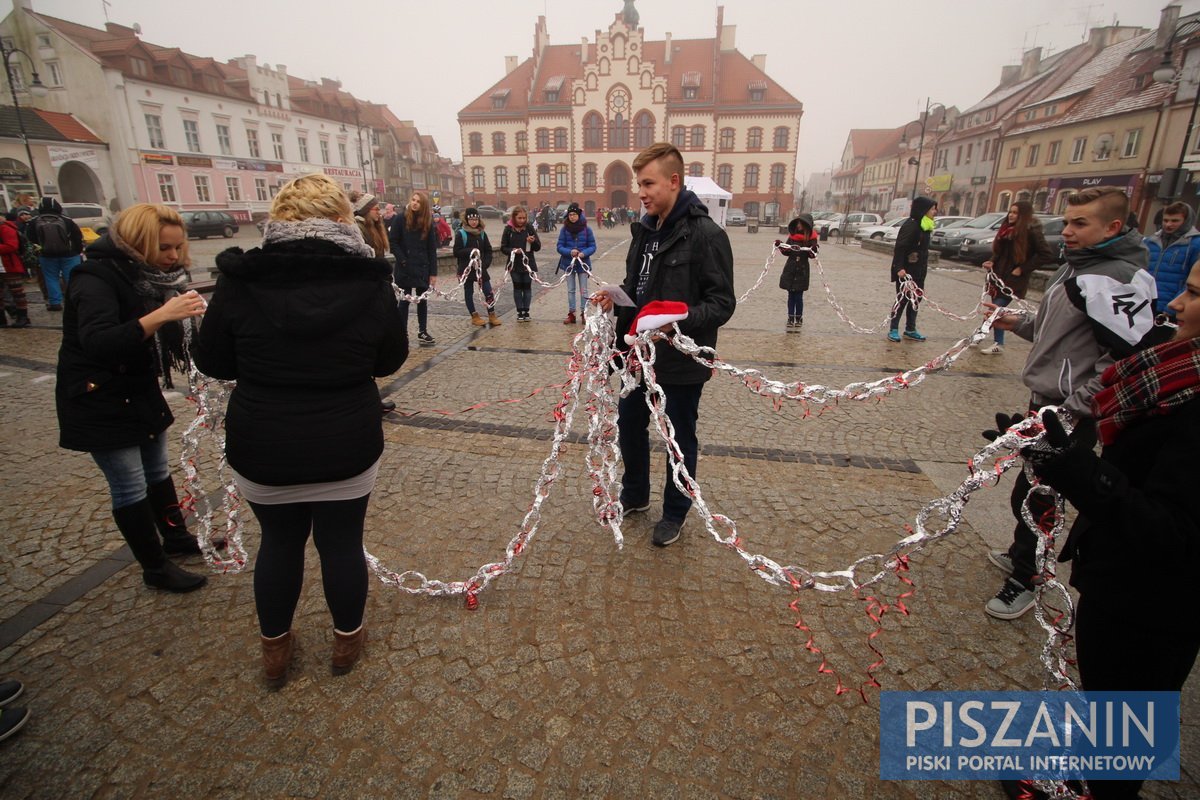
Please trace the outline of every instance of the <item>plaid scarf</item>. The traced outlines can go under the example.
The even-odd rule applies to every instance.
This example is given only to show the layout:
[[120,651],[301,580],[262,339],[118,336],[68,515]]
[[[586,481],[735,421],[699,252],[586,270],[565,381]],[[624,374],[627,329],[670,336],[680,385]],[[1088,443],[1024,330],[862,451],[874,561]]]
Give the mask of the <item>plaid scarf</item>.
[[1162,415],[1200,396],[1200,337],[1168,342],[1139,352],[1108,367],[1101,376],[1102,389],[1093,397],[1092,408],[1100,441],[1106,446],[1115,441],[1121,431],[1145,415]]

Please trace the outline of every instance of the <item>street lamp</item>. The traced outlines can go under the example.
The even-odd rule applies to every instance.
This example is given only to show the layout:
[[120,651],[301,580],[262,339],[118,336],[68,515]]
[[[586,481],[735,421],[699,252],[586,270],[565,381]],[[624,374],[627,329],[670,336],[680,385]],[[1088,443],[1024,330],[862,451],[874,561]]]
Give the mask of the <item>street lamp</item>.
[[[1187,126],[1181,147],[1177,167],[1164,169],[1159,194],[1160,199],[1177,199],[1183,192],[1185,170],[1184,167],[1188,146],[1191,141],[1197,113],[1197,109],[1200,104],[1200,81],[1195,87],[1195,97],[1193,101]],[[1174,38],[1174,34],[1165,47],[1162,63],[1152,73],[1154,80],[1159,83],[1168,84],[1182,81],[1183,77],[1182,69],[1177,71],[1174,67],[1171,58],[1171,49]]]
[[[35,188],[35,195],[41,196],[41,185],[37,174],[32,152],[22,117],[12,73],[11,58],[18,53],[24,56],[33,65],[33,59],[21,49],[5,47],[3,39],[0,37],[0,58],[4,65],[21,138],[26,152]],[[48,88],[41,82],[37,71],[32,69],[32,79],[28,89],[31,95],[42,98],[48,94]]]
[[[927,125],[931,111],[939,108],[943,113],[943,119],[937,127],[936,132],[941,135],[950,129],[945,120],[947,113],[946,107],[942,103],[931,104],[928,96],[925,110],[920,119],[920,135],[917,156],[908,158],[907,163],[916,167],[916,173],[914,177],[911,199],[916,200],[919,176]],[[909,146],[907,138],[908,134],[908,128],[918,120],[908,122],[904,129],[899,147],[901,151],[907,150]]]

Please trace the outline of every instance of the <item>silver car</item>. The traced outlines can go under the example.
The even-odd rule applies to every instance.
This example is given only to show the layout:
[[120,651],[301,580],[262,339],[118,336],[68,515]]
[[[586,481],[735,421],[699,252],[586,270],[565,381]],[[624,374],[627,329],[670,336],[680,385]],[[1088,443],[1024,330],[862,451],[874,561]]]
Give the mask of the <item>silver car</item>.
[[964,241],[967,237],[982,238],[998,227],[1007,215],[1007,211],[987,213],[974,218],[960,226],[933,231],[930,242],[930,249],[935,250],[943,257],[957,257]]

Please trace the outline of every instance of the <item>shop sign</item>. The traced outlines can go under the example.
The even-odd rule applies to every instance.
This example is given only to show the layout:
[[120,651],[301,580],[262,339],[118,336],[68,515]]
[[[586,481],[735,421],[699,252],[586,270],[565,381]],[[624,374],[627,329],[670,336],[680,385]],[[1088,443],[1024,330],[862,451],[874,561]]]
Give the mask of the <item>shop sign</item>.
[[213,163],[211,158],[204,157],[186,156],[181,155],[177,157],[178,166],[191,167],[212,168]]
[[142,159],[144,163],[159,165],[175,165],[175,160],[173,155],[161,153],[142,153]]
[[48,145],[47,150],[52,168],[56,169],[69,161],[78,161],[94,169],[98,169],[100,165],[99,152],[93,148],[82,149]]

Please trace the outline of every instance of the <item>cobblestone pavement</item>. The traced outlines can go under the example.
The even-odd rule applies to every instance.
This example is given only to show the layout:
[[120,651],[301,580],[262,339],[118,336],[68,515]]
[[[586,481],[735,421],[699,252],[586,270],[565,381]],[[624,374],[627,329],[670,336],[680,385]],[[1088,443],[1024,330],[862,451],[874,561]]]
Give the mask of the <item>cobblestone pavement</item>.
[[[5,422],[0,519],[0,675],[24,679],[33,721],[0,749],[0,794],[6,798],[245,797],[618,798],[1001,797],[994,783],[887,783],[878,779],[878,694],[835,696],[787,605],[794,596],[755,577],[692,518],[678,544],[661,551],[648,544],[654,513],[627,521],[623,551],[589,517],[591,496],[579,436],[564,447],[564,464],[539,531],[514,571],[495,582],[472,612],[460,600],[414,597],[373,582],[367,612],[371,637],[365,658],[348,676],[330,676],[331,633],[314,554],[296,623],[301,649],[285,689],[269,692],[261,682],[251,572],[213,576],[205,590],[183,597],[144,589],[110,518],[102,477],[87,456],[57,449],[52,390],[59,321],[37,305],[32,330],[0,330],[0,404]],[[831,569],[893,543],[924,502],[955,487],[995,410],[1022,408],[1026,398],[1017,376],[1028,347],[1016,341],[999,357],[971,352],[951,371],[875,403],[845,403],[808,418],[792,405],[777,411],[726,376],[710,381],[701,408],[699,484],[713,509],[735,518],[748,548],[789,564]],[[566,309],[563,287],[536,295],[532,324],[516,324],[508,286],[500,290],[501,328],[473,329],[460,302],[431,304],[436,348],[417,348],[401,372],[379,383],[403,411],[384,420],[388,446],[368,519],[367,546],[389,566],[452,581],[501,556],[528,506],[548,445],[553,389],[521,402],[457,413],[476,402],[514,398],[562,381],[574,328],[560,324]],[[885,689],[1040,689],[1042,635],[1032,616],[1001,623],[981,611],[1002,578],[984,559],[1010,532],[1006,481],[972,500],[961,532],[913,559],[911,616],[887,615],[879,645],[888,660],[877,673]],[[969,331],[970,325],[922,311],[923,345],[856,334],[837,319],[815,280],[801,334],[785,333],[785,300],[773,271],[721,332],[720,355],[778,378],[839,386],[919,365]],[[856,686],[874,658],[865,640],[872,627],[855,597],[807,592],[800,608],[831,665]],[[890,304],[884,257],[831,243],[821,254],[836,290],[858,322],[875,325]],[[1195,797],[1199,791],[1192,760],[1200,750],[1194,690],[1185,690],[1183,781],[1149,787],[1151,797]],[[930,296],[961,313],[977,300],[979,273],[946,268],[929,278]],[[739,293],[753,285],[775,236],[732,231]],[[615,281],[622,273],[625,229],[601,232],[596,274]],[[179,434],[193,411],[185,398],[173,396]],[[245,541],[253,553],[258,529],[248,516]],[[228,243],[196,243],[198,258]]]

